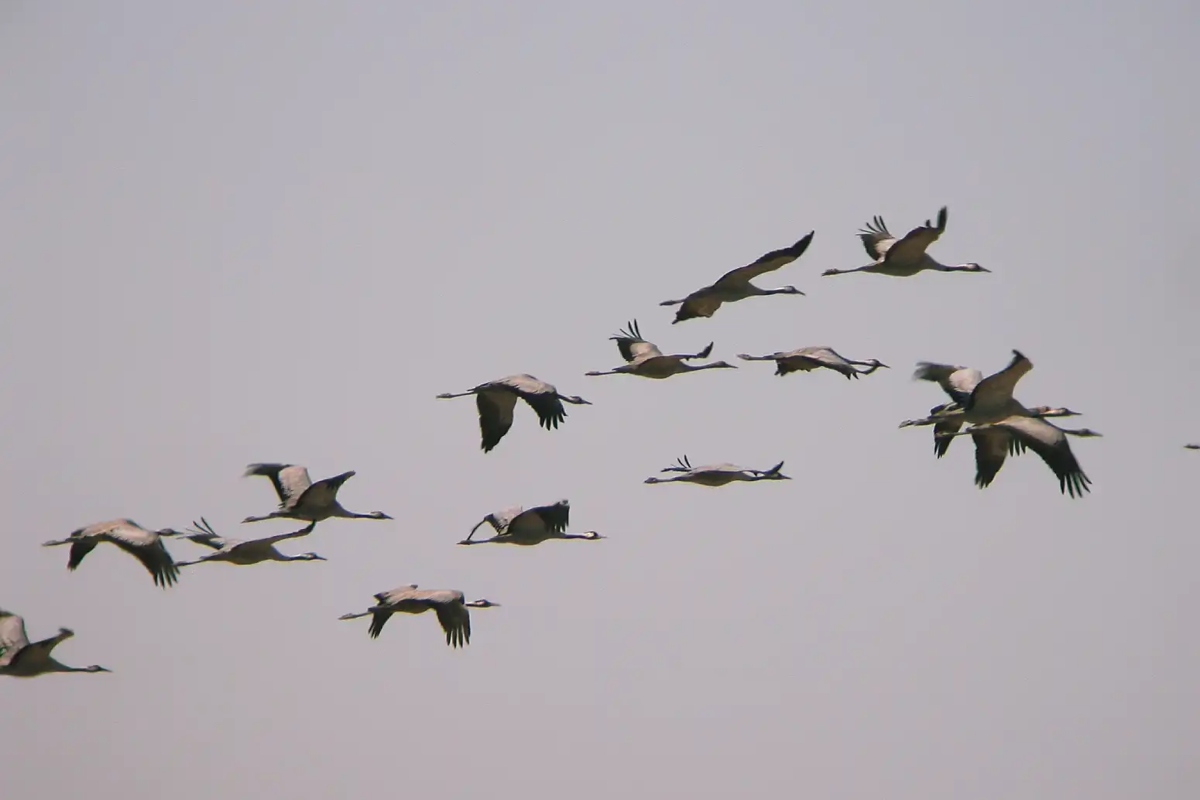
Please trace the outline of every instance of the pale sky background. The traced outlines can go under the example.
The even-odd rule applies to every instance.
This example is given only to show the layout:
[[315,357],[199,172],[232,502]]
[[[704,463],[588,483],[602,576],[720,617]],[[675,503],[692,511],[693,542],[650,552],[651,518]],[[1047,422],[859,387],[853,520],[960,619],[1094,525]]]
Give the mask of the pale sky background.
[[[556,798],[780,796],[904,800],[1195,798],[1200,790],[1200,644],[1191,612],[1200,600],[1193,502],[1200,456],[1180,446],[1200,437],[1194,234],[1198,179],[1195,3],[632,3],[144,2],[9,2],[0,7],[0,318],[6,529],[0,545],[0,605],[26,616],[32,638],[77,631],[55,654],[69,665],[106,664],[114,673],[0,680],[0,746],[4,798],[331,798],[335,797]],[[207,517],[219,533],[247,538],[290,529],[291,522],[238,523],[276,505],[268,480],[239,477],[250,461],[302,462],[318,478],[357,469],[340,494],[349,509],[389,511],[396,522],[329,521],[285,552],[319,551],[328,563],[196,566],[164,593],[131,557],[105,545],[69,574],[66,550],[38,546],[89,523],[126,515],[154,529]],[[1036,364],[1017,394],[1027,404],[1069,405],[1106,438],[1072,442],[1095,490],[1073,502],[1033,453],[1009,462],[988,491],[975,489],[969,441],[934,459],[930,431],[895,427],[944,400],[938,387],[909,379],[919,359],[1000,369],[1016,346]],[[609,336],[631,318],[669,353],[715,344],[714,359],[820,344],[894,366],[857,382],[826,372],[777,378],[768,363],[659,381],[582,375],[621,363]],[[525,406],[495,452],[482,455],[473,402],[433,397],[523,371],[594,401],[547,434]],[[821,270],[867,263],[855,231],[877,213],[901,234],[946,204],[950,225],[931,253],[945,262],[979,261],[993,274],[819,277]],[[364,609],[374,593],[408,582],[490,598],[503,607],[474,612],[471,646],[451,650],[432,616],[394,619],[378,641],[339,614]],[[760,283],[797,286],[809,296],[751,299],[678,326],[658,304],[816,229],[808,254]],[[599,529],[608,540],[467,548],[454,545],[488,511],[570,498],[573,530]],[[793,482],[711,488],[641,483],[682,454],[764,468],[783,458]],[[176,541],[179,559],[204,551]]]

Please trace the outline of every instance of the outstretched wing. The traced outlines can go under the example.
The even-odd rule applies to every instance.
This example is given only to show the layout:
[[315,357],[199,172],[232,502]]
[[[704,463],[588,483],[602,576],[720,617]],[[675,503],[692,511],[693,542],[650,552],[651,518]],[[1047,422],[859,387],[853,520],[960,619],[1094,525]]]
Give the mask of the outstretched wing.
[[748,265],[729,271],[714,283],[714,288],[722,288],[726,285],[744,283],[764,274],[774,271],[798,259],[808,249],[815,232],[811,232],[791,246],[766,253]]

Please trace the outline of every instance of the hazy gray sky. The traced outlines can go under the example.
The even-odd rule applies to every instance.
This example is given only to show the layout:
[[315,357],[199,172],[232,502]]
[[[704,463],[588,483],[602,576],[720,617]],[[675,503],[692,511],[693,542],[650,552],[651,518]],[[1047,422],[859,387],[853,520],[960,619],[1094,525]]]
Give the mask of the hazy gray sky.
[[[8,798],[337,798],[396,793],[458,798],[789,796],[918,800],[1193,798],[1200,789],[1200,645],[1189,612],[1200,600],[1193,498],[1200,458],[1180,445],[1199,438],[1194,217],[1198,202],[1196,5],[1181,3],[910,3],[244,3],[9,2],[0,12],[0,317],[6,533],[0,546],[0,605],[25,615],[33,638],[75,629],[55,654],[68,664],[106,664],[114,673],[0,681],[2,793]],[[238,477],[250,461],[303,462],[317,478],[357,469],[340,496],[350,509],[389,511],[397,522],[328,522],[286,551],[317,550],[328,563],[196,566],[164,593],[130,557],[104,546],[68,574],[65,550],[38,547],[87,523],[125,515],[156,529],[206,517],[221,534],[246,537],[288,530],[289,522],[238,523],[275,505],[269,482]],[[1034,454],[1009,462],[989,490],[976,490],[968,442],[936,461],[929,431],[895,429],[943,399],[936,386],[909,380],[918,359],[1000,369],[1016,346],[1037,365],[1018,392],[1027,404],[1069,405],[1106,438],[1072,443],[1095,489],[1072,502]],[[620,362],[609,336],[631,318],[669,353],[715,344],[714,358],[820,344],[895,367],[853,383],[828,372],[777,378],[768,364],[655,381],[582,375]],[[471,400],[435,401],[435,394],[526,371],[591,400],[550,434],[522,407],[509,437],[485,457]],[[876,213],[901,233],[945,206],[950,226],[930,252],[945,262],[979,261],[993,274],[819,277],[822,269],[867,263],[855,231]],[[338,615],[365,607],[373,593],[410,581],[503,603],[475,613],[471,646],[448,649],[433,617],[395,619],[378,641]],[[795,284],[809,296],[751,299],[679,326],[659,303],[814,230],[814,246],[763,285]],[[611,537],[528,549],[453,545],[488,511],[570,498],[573,528]],[[705,488],[641,483],[684,452],[696,463],[785,464],[793,482]]]

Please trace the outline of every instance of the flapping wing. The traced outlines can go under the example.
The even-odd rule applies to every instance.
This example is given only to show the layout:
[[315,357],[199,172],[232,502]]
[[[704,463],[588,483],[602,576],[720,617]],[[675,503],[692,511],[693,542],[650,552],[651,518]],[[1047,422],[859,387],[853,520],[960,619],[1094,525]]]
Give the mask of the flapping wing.
[[966,407],[969,410],[980,403],[1000,403],[1012,398],[1013,392],[1019,380],[1033,368],[1032,362],[1017,350],[1012,350],[1013,356],[1009,364],[1003,369],[979,381],[972,392]]
[[182,537],[215,550],[223,549],[231,544],[235,544],[238,540],[228,540],[216,534],[207,521],[202,517],[199,523],[193,521],[193,528],[188,530]]
[[522,393],[522,397],[536,413],[539,419],[539,424],[546,429],[556,428],[565,418],[566,412],[562,402],[554,390],[550,392]]
[[447,645],[457,648],[469,643],[471,631],[469,611],[463,603],[463,598],[459,592],[454,592],[455,598],[437,598],[432,604],[440,624],[445,633]]
[[[710,286],[696,291],[687,296],[676,313],[674,323],[696,318],[711,318],[723,303],[721,295]],[[661,354],[655,346],[648,343],[643,343],[648,346],[641,349],[652,352],[648,355],[642,355],[641,358],[646,358]]]
[[1001,428],[993,428],[971,433],[975,446],[976,473],[975,482],[979,488],[985,488],[991,484],[1005,462],[1009,449],[1009,440],[1013,437],[1007,431]]
[[961,418],[938,422],[934,426],[934,447],[935,455],[939,458],[943,457],[953,442],[955,437],[949,435],[957,432],[961,429],[962,423]]
[[887,228],[881,216],[876,215],[858,234],[868,255],[876,261],[881,260],[896,240]]
[[178,577],[178,569],[160,537],[156,535],[147,543],[139,537],[127,538],[122,528],[109,533],[105,538],[136,558],[152,576],[156,585],[166,588],[174,584]]
[[979,370],[959,366],[927,362],[919,362],[913,375],[913,379],[919,379],[938,383],[941,387],[956,403],[965,404],[974,388],[983,380],[983,375]]
[[273,545],[285,540],[306,536],[312,532],[315,528],[316,523],[313,522],[303,528],[293,531],[261,538],[257,541],[267,545]]
[[337,492],[344,483],[355,475],[356,471],[351,470],[313,483],[300,494],[295,496],[289,503],[288,507],[298,507],[302,505],[310,508],[315,507],[327,507],[335,501]]
[[744,283],[764,274],[777,270],[799,258],[809,246],[815,233],[811,232],[791,246],[766,253],[750,264],[727,272],[713,286],[719,288],[725,285]]
[[265,476],[270,478],[279,499],[281,507],[298,497],[312,484],[307,470],[304,466],[275,463],[256,463],[248,466],[245,473],[246,476]]
[[11,663],[18,653],[29,645],[23,617],[0,609],[0,667],[4,667]]
[[562,500],[554,504],[531,508],[514,518],[510,524],[509,530],[520,527],[526,519],[533,523],[533,518],[537,518],[547,531],[555,533],[564,533],[569,523],[570,507],[568,501]]
[[1021,416],[1009,418],[998,424],[1038,454],[1059,480],[1061,492],[1075,498],[1090,491],[1090,480],[1081,468],[1071,450],[1065,432],[1043,419]]
[[652,343],[645,340],[640,333],[640,329],[636,320],[627,323],[627,327],[609,339],[615,341],[623,358],[627,362],[639,361],[656,356],[661,355],[661,351]]
[[513,423],[513,413],[517,397],[513,392],[502,389],[495,389],[476,392],[476,399],[481,435],[481,448],[485,453],[491,451],[509,431]]
[[891,244],[883,257],[887,262],[913,263],[921,259],[929,245],[935,242],[945,230],[947,215],[947,207],[942,207],[938,215],[938,223],[935,227],[927,220],[924,225],[916,227],[899,240]]

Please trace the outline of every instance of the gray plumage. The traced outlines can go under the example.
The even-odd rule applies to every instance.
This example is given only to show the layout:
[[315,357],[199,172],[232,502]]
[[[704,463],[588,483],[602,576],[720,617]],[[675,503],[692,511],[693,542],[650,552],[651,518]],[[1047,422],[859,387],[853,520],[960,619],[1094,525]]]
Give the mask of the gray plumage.
[[313,483],[305,466],[277,463],[255,463],[248,466],[243,476],[264,476],[270,479],[280,501],[278,510],[262,516],[251,516],[244,519],[244,523],[275,519],[290,519],[308,522],[318,522],[332,518],[389,520],[393,518],[381,511],[365,513],[356,513],[346,510],[337,499],[338,491],[347,480],[355,475],[356,471],[349,471]]
[[111,672],[102,666],[72,667],[64,665],[52,657],[52,652],[57,645],[74,635],[73,631],[61,627],[57,635],[33,643],[29,642],[23,617],[0,609],[0,675],[28,678],[50,673],[88,673]]
[[518,399],[524,400],[537,414],[540,426],[548,430],[557,428],[567,415],[563,403],[590,406],[590,402],[580,397],[560,394],[556,387],[529,374],[518,374],[478,385],[464,392],[438,394],[437,399],[449,399],[471,395],[475,395],[481,433],[481,449],[486,453],[494,449],[509,431],[513,423],[513,413]]
[[827,276],[857,272],[865,272],[896,277],[909,277],[926,270],[942,272],[991,272],[974,262],[956,265],[942,264],[927,254],[926,249],[940,238],[946,227],[948,210],[944,206],[938,212],[938,221],[935,226],[928,220],[922,225],[911,230],[903,237],[898,239],[888,230],[881,217],[877,216],[859,232],[859,237],[867,253],[874,260],[871,264],[851,269],[826,269],[823,274]]
[[176,567],[182,567],[207,562],[223,562],[241,566],[258,564],[267,561],[286,562],[327,560],[315,553],[307,552],[291,556],[282,554],[274,546],[281,541],[306,536],[314,530],[316,523],[312,522],[303,529],[252,540],[229,539],[218,536],[205,519],[201,518],[200,524],[193,522],[195,529],[182,535],[186,539],[216,551],[192,561],[177,562]]
[[664,355],[658,347],[642,337],[637,321],[633,319],[626,328],[609,339],[616,342],[620,353],[627,363],[611,370],[586,372],[586,376],[598,376],[614,374],[625,374],[654,379],[664,379],[681,373],[720,368],[737,368],[723,360],[695,366],[685,363],[689,360],[703,359],[709,356],[713,346],[712,341],[699,353]]
[[88,554],[98,545],[105,542],[113,544],[136,558],[152,576],[155,584],[165,589],[175,583],[178,577],[178,569],[161,540],[161,536],[178,536],[179,532],[170,528],[154,531],[143,528],[131,519],[125,518],[106,522],[96,523],[73,531],[66,539],[47,541],[42,544],[47,547],[67,545],[71,546],[67,568],[73,572]]
[[890,368],[876,359],[858,361],[846,358],[827,346],[812,346],[785,352],[777,352],[769,355],[757,356],[739,354],[738,358],[749,361],[776,361],[776,375],[781,376],[800,371],[805,372],[826,368],[837,372],[849,379],[870,374],[880,368]]
[[728,271],[714,283],[693,292],[683,299],[663,301],[662,306],[680,306],[672,324],[699,317],[710,318],[725,303],[735,302],[750,297],[782,294],[805,295],[792,285],[776,289],[763,289],[750,282],[755,278],[776,270],[798,259],[807,249],[815,234],[811,232],[789,247],[769,252],[745,266]]
[[[572,539],[595,540],[606,538],[594,531],[588,531],[578,534],[566,533],[570,515],[570,506],[568,500],[561,500],[553,504],[525,509],[519,506],[489,514],[473,527],[465,540],[460,541],[459,545],[471,545],[483,543],[503,543],[527,546],[539,544],[550,539]],[[497,534],[484,540],[472,540],[474,532],[484,524],[489,524]]]
[[791,478],[781,473],[783,461],[764,471],[747,469],[731,464],[722,464],[693,467],[686,455],[676,460],[676,465],[662,469],[661,472],[671,472],[680,474],[669,478],[649,477],[643,482],[649,484],[676,482],[686,482],[711,487],[719,487],[734,482],[751,482],[765,480],[790,480]]
[[455,590],[421,590],[413,583],[373,595],[377,603],[363,612],[343,614],[339,619],[348,620],[371,615],[372,619],[368,632],[371,638],[377,638],[391,615],[395,613],[420,614],[430,610],[434,611],[445,634],[447,644],[455,648],[468,645],[471,635],[471,628],[469,608],[482,608],[499,607],[498,603],[483,599],[465,603],[463,592]]

